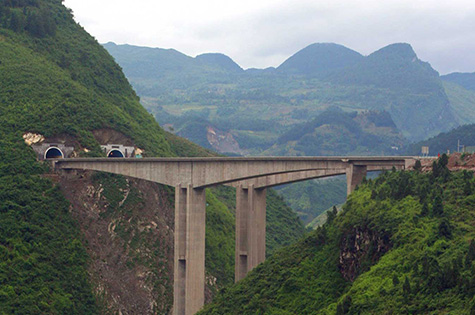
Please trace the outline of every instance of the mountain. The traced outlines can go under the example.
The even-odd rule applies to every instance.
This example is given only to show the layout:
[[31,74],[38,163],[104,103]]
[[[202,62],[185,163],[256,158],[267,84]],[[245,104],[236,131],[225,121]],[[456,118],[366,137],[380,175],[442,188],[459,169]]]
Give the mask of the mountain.
[[297,125],[279,137],[276,143],[263,153],[269,155],[302,155],[310,156],[343,155],[395,154],[405,141],[397,129],[389,114],[385,112],[371,111],[359,113],[355,112],[351,113],[347,113],[336,109],[329,109],[318,116],[309,122]]
[[459,85],[469,90],[475,91],[475,73],[452,73],[442,76],[441,75],[441,79],[445,81],[454,83]]
[[304,48],[283,62],[276,70],[289,74],[296,74],[314,76],[322,76],[334,70],[348,67],[360,62],[364,57],[357,52],[340,45],[331,43],[315,43]]
[[195,57],[195,61],[196,60],[204,64],[214,67],[223,69],[225,71],[236,72],[240,72],[244,70],[229,57],[223,54],[217,53],[208,53],[206,54],[202,54]]
[[447,159],[442,159],[436,164],[438,172],[387,172],[375,180],[364,183],[350,196],[340,213],[332,212],[328,214],[328,222],[297,243],[281,250],[255,269],[244,279],[221,293],[198,314],[252,314],[256,313],[287,314],[422,314],[430,313],[471,314],[475,311],[475,226],[469,223],[475,221],[474,200],[475,180],[470,172],[450,173],[447,168]]
[[[73,20],[72,12],[58,0],[0,1],[0,207],[0,314],[47,314],[168,313],[172,305],[173,283],[173,188],[115,175],[87,172],[56,173],[48,163],[40,162],[34,144],[58,143],[70,147],[72,156],[87,157],[105,156],[100,146],[111,142],[129,145],[141,150],[143,156],[212,156],[217,155],[175,135],[165,132],[144,108],[119,67],[105,49]],[[207,298],[211,298],[218,289],[234,281],[234,215],[233,192],[224,187],[207,191],[207,274],[214,282],[207,287]],[[274,192],[270,192],[268,201],[269,252],[300,237],[305,232],[301,222]],[[173,58],[187,59],[173,52]]]
[[415,155],[421,155],[421,146],[429,146],[429,154],[433,156],[444,153],[448,151],[453,152],[457,152],[457,144],[463,145],[467,147],[475,147],[475,124],[469,124],[454,129],[448,132],[442,133],[436,136],[420,142],[413,144],[407,148],[406,154]]
[[473,123],[475,120],[475,91],[466,89],[459,85],[448,81],[443,81],[444,90],[446,94],[449,99],[453,112],[457,120],[461,125]]
[[[392,44],[373,53],[357,64],[341,71],[331,76],[330,81],[347,86],[360,86],[363,92],[357,92],[355,98],[370,105],[373,109],[387,110],[390,114],[398,127],[409,140],[420,140],[428,136],[436,134],[441,131],[445,131],[458,125],[456,118],[438,74],[428,63],[420,61],[409,44]],[[362,87],[374,87],[369,90]]]

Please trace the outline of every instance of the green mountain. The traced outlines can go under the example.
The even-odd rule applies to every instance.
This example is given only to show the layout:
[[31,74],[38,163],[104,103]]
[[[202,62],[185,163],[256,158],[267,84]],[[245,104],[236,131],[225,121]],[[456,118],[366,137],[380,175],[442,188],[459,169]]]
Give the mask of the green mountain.
[[[330,80],[335,83],[350,86],[360,86],[362,92],[357,92],[356,98],[375,108],[387,110],[398,127],[409,140],[420,140],[430,135],[434,135],[441,131],[446,131],[458,124],[438,74],[428,63],[420,61],[409,44],[392,44],[373,53],[357,64],[331,76]],[[362,87],[373,87],[368,90]]]
[[[420,140],[457,126],[462,118],[454,110],[438,74],[428,63],[420,61],[409,44],[394,44],[383,48],[366,57],[341,45],[333,44],[313,44],[296,53],[277,68],[241,70],[228,56],[212,54],[206,57],[214,62],[199,62],[202,57],[190,58],[173,51],[109,44],[104,45],[123,68],[125,73],[138,92],[145,107],[154,115],[166,112],[169,116],[159,122],[173,125],[174,130],[180,130],[184,119],[193,120],[199,118],[219,129],[219,124],[225,125],[230,133],[244,142],[237,140],[241,150],[236,153],[258,154],[268,148],[269,143],[276,140],[274,129],[265,129],[260,135],[240,126],[251,119],[266,122],[278,130],[276,135],[281,135],[297,124],[308,122],[329,107],[337,106],[348,112],[368,110],[387,111],[401,133],[410,141]],[[170,58],[162,63],[159,57],[149,57],[153,54],[168,54]],[[176,64],[179,69],[175,71],[167,71],[171,64]],[[146,74],[138,73],[138,69],[146,69]],[[171,62],[172,55],[178,58]],[[203,138],[200,143],[208,141]],[[182,133],[186,138],[190,135]]]
[[421,155],[421,146],[429,146],[429,155],[435,155],[445,153],[449,150],[451,152],[456,152],[458,144],[466,146],[475,147],[475,124],[469,124],[454,129],[448,132],[442,133],[436,136],[420,142],[413,144],[407,148],[407,154],[414,155]]
[[475,91],[475,73],[452,73],[442,76],[441,75],[441,79],[445,81],[454,83],[459,85],[469,90]]
[[296,74],[314,76],[321,76],[329,73],[334,70],[348,67],[354,65],[362,60],[363,56],[357,52],[340,45],[331,43],[315,43],[304,48],[283,62],[276,70],[289,74]]
[[264,154],[271,155],[301,155],[314,156],[337,155],[365,155],[376,154],[389,155],[397,153],[399,148],[404,144],[405,140],[400,134],[390,116],[387,112],[379,112],[375,111],[347,113],[337,109],[329,109],[318,116],[309,122],[297,125],[279,137],[276,144],[264,152]]
[[310,223],[314,219],[322,214],[327,210],[335,205],[343,204],[345,202],[347,195],[347,185],[345,176],[340,176],[338,177],[334,177],[303,182],[276,187],[277,193],[281,195],[291,207],[295,211],[296,211],[302,221],[306,224]]
[[449,99],[453,112],[460,124],[469,124],[475,122],[475,91],[466,89],[459,85],[448,81],[443,81],[443,85],[446,93]]
[[475,180],[470,172],[450,173],[446,167],[447,160],[440,159],[435,173],[403,172],[388,172],[375,180],[364,183],[351,195],[339,214],[330,213],[326,224],[295,244],[281,250],[255,269],[243,280],[219,294],[200,314],[473,314],[475,310],[475,225],[474,196]]
[[239,73],[244,70],[230,58],[224,54],[216,53],[206,53],[208,54],[203,54],[196,56],[195,60],[202,63],[213,67],[220,68],[224,71],[235,72]]
[[[0,186],[0,314],[51,314],[142,313],[148,312],[167,313],[172,306],[173,238],[173,190],[168,187],[123,177],[87,172],[62,176],[49,169],[49,164],[37,161],[37,155],[25,141],[29,134],[36,134],[45,141],[63,142],[74,148],[74,154],[80,156],[104,156],[99,146],[109,139],[130,143],[143,150],[143,156],[209,156],[214,154],[188,141],[162,130],[151,115],[139,104],[139,99],[116,63],[106,50],[74,21],[71,11],[62,5],[61,0],[18,0],[0,1]],[[211,297],[214,291],[233,281],[234,265],[234,220],[232,190],[221,188],[207,191],[207,274],[217,283],[207,287],[207,296]],[[268,199],[269,252],[300,237],[304,231],[302,224],[278,196],[270,191]]]

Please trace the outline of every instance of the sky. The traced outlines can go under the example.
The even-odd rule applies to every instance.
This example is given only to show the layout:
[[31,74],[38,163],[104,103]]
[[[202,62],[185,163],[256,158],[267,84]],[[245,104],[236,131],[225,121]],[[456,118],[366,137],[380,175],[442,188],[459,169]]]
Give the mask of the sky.
[[76,20],[101,43],[112,42],[123,44],[174,49],[193,57],[202,53],[217,52],[228,55],[243,68],[257,68],[276,67],[293,54],[312,43],[329,42],[340,44],[367,55],[391,43],[402,42],[410,43],[420,58],[428,62],[442,74],[453,72],[475,72],[475,0],[325,0],[200,0],[170,0],[166,1],[154,0],[65,0],[63,4],[72,9]]

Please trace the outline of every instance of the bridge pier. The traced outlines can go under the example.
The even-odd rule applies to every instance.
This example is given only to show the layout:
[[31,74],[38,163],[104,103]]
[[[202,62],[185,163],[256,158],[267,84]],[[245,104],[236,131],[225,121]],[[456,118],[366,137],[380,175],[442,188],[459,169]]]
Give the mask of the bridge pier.
[[266,238],[266,188],[256,189],[252,184],[245,188],[240,184],[236,189],[236,231],[235,264],[235,283],[247,276],[245,275],[259,264],[265,260]]
[[355,189],[357,185],[359,185],[367,174],[367,166],[365,165],[358,165],[350,164],[346,171],[347,183],[347,195],[350,195]]
[[205,272],[205,227],[206,207],[205,188],[199,188],[197,189],[190,185],[183,187],[179,184],[175,189],[175,238],[174,261],[174,298],[173,315],[189,315],[194,314],[200,310],[204,304]]

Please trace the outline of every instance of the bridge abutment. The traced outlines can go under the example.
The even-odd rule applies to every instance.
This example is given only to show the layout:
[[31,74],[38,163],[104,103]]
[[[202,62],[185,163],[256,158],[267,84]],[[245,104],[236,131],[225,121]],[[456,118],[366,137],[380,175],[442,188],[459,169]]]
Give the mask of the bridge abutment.
[[265,260],[266,238],[266,188],[255,189],[252,184],[245,188],[240,184],[236,189],[236,237],[235,260],[235,281],[237,282],[246,276],[246,274],[259,264]]
[[204,188],[193,188],[192,184],[185,187],[180,185],[175,188],[175,241],[174,276],[174,302],[173,313],[176,315],[189,315],[194,314],[200,310],[204,304],[205,272],[205,239],[206,201]]

